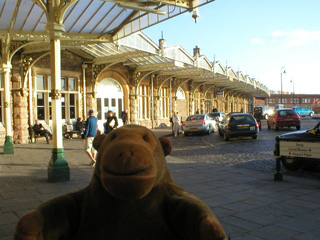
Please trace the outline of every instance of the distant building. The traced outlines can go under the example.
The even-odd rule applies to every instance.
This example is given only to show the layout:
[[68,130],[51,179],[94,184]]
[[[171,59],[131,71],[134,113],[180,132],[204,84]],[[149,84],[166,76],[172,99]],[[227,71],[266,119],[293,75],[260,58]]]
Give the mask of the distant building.
[[277,104],[282,104],[286,107],[300,106],[304,106],[310,109],[312,109],[314,105],[318,103],[320,100],[320,94],[303,94],[283,93],[282,96],[282,103],[281,100],[281,94],[278,93],[276,94],[271,93],[270,97],[266,98],[265,99],[265,104],[269,106],[274,106]]

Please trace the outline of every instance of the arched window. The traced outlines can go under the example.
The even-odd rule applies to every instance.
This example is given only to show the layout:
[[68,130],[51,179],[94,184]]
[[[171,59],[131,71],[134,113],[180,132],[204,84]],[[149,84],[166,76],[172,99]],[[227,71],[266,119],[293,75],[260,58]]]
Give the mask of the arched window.
[[107,113],[109,110],[113,111],[118,118],[123,110],[123,99],[124,95],[122,86],[119,82],[112,78],[106,78],[99,82],[97,86],[97,92],[96,96],[97,100],[97,116],[99,120],[106,120],[107,118]]
[[185,100],[186,99],[184,90],[180,87],[177,89],[177,91],[176,95],[177,99],[181,100]]

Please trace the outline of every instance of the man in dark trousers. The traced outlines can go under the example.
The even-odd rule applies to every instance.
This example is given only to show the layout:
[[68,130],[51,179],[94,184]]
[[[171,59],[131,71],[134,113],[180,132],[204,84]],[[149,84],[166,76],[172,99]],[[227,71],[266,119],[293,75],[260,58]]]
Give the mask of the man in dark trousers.
[[109,133],[118,126],[118,121],[116,116],[114,116],[114,114],[110,109],[108,112],[108,115],[106,123],[104,125],[104,133],[107,134]]
[[83,135],[83,143],[85,143],[85,148],[86,152],[89,156],[91,160],[90,166],[94,166],[96,162],[95,158],[96,156],[96,151],[93,147],[93,142],[94,138],[97,134],[98,120],[94,115],[94,111],[93,110],[89,110],[89,117],[86,122],[85,131]]
[[121,112],[121,118],[123,122],[123,126],[124,125],[128,124],[128,111],[126,108],[125,110]]
[[36,120],[36,122],[34,126],[32,127],[35,133],[36,134],[40,134],[41,136],[45,136],[47,143],[48,144],[50,144],[49,139],[49,135],[51,138],[51,134],[47,129],[46,130],[43,126],[39,121],[40,120]]

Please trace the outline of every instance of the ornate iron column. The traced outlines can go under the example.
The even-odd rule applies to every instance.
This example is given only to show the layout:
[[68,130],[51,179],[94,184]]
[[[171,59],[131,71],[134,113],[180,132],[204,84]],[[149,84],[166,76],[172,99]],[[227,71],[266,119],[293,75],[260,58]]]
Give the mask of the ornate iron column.
[[5,63],[7,64],[3,64],[4,78],[4,120],[6,132],[6,134],[4,146],[4,154],[14,154],[15,149],[14,147],[12,130],[11,117],[12,110],[10,106],[10,100],[11,96],[10,93],[10,73],[12,66],[10,63]]
[[62,127],[61,100],[61,59],[60,38],[65,29],[63,25],[59,24],[52,20],[47,24],[46,29],[49,33],[50,37],[50,48],[51,52],[50,61],[51,68],[52,88],[51,95],[52,93],[52,109],[53,131],[53,144],[52,155],[49,163],[48,170],[48,180],[51,182],[62,182],[70,180],[70,172],[67,160],[66,160],[64,152],[62,134]]

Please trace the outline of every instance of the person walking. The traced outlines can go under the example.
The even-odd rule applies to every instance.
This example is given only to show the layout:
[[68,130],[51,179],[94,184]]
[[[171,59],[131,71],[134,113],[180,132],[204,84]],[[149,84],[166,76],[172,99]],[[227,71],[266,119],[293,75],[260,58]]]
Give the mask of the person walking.
[[172,118],[173,128],[174,137],[178,137],[179,133],[180,124],[180,120],[178,116],[178,112],[175,112]]
[[123,122],[123,126],[124,125],[128,124],[128,111],[126,108],[125,110],[121,112],[121,116],[120,116]]
[[89,110],[89,117],[86,122],[85,129],[83,136],[83,143],[85,143],[85,148],[86,152],[90,158],[91,160],[90,165],[93,166],[95,165],[96,161],[95,159],[96,155],[96,151],[93,147],[93,142],[94,138],[97,134],[98,123],[98,119],[94,116],[94,112],[93,110]]
[[109,133],[118,126],[118,120],[116,116],[114,116],[114,114],[110,109],[108,112],[108,115],[106,123],[104,125],[104,133],[107,134]]
[[38,134],[42,136],[46,136],[45,137],[48,145],[49,143],[50,145],[49,136],[51,137],[51,134],[47,129],[46,130],[40,122],[39,120],[36,120],[35,125],[32,127],[36,135],[37,134]]

